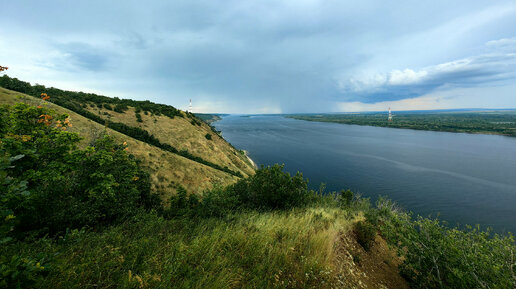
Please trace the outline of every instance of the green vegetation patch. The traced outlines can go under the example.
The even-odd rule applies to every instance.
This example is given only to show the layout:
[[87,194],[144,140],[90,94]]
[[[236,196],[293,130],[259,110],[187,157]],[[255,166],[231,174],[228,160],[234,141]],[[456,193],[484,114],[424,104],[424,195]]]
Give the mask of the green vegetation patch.
[[330,122],[346,124],[362,125],[422,130],[456,132],[469,133],[476,133],[495,134],[511,136],[516,136],[516,111],[494,111],[490,112],[465,112],[415,113],[410,113],[400,112],[395,114],[392,123],[387,120],[387,114],[370,113],[352,114],[332,114],[310,115],[290,115],[286,117],[302,120],[324,122]]

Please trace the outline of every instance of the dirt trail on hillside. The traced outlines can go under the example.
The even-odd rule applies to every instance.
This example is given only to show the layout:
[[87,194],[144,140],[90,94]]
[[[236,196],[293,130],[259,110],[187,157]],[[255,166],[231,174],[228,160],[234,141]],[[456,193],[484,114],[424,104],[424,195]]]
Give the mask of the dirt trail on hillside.
[[339,236],[336,248],[336,256],[335,265],[338,272],[338,284],[343,288],[372,289],[400,289],[409,288],[408,283],[398,274],[398,266],[402,260],[388,246],[384,239],[379,236],[376,236],[374,244],[369,251],[365,251],[361,245],[356,240],[355,232],[350,232]]

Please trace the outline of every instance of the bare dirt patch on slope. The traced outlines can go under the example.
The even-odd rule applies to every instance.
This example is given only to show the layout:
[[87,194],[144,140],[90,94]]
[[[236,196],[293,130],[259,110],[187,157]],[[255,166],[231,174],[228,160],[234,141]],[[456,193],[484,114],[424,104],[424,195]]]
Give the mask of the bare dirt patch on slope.
[[377,235],[373,244],[368,252],[357,242],[355,233],[352,231],[345,234],[341,234],[336,244],[336,256],[335,265],[338,272],[338,284],[344,288],[354,288],[367,289],[365,288],[400,289],[409,288],[407,282],[399,275],[398,268],[402,261],[393,250],[389,248],[385,240]]

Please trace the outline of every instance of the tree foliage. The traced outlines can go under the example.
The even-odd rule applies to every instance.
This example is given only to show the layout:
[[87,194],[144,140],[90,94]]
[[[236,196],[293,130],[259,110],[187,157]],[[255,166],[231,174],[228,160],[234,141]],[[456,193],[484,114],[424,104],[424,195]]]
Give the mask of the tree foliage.
[[200,196],[193,194],[188,194],[184,188],[180,187],[177,190],[177,194],[172,196],[169,201],[169,207],[164,213],[167,218],[180,216],[199,217],[218,217],[225,216],[237,210],[245,209],[262,210],[282,210],[297,207],[305,206],[313,201],[314,192],[308,190],[307,184],[307,180],[303,179],[302,174],[298,173],[292,177],[288,172],[283,171],[284,166],[277,164],[273,166],[263,167],[257,170],[256,175],[240,180],[233,185],[225,187],[215,186],[212,190],[205,192]]
[[178,117],[183,117],[181,111],[169,105],[158,104],[148,101],[138,101],[127,99],[121,99],[117,97],[112,98],[110,97],[89,93],[62,90],[37,84],[35,85],[4,75],[0,79],[0,86],[9,89],[37,97],[44,93],[53,96],[50,101],[74,111],[81,108],[81,104],[94,103],[99,107],[103,107],[109,110],[113,110],[117,112],[124,111],[130,106],[159,115],[164,115],[171,118]]
[[308,181],[303,178],[302,174],[298,172],[293,177],[289,173],[283,171],[284,165],[276,164],[272,166],[264,167],[256,171],[256,174],[248,178],[241,180],[229,188],[235,192],[241,203],[251,208],[264,209],[282,209],[305,205],[309,202],[311,193],[308,189]]
[[2,174],[3,183],[2,190],[2,210],[13,216],[8,219],[15,220],[14,225],[8,232],[19,235],[30,232],[57,234],[69,228],[76,228],[101,224],[109,224],[133,214],[141,208],[151,208],[159,205],[159,199],[150,193],[150,183],[148,175],[141,170],[135,158],[126,152],[126,146],[116,143],[112,137],[105,135],[96,140],[93,145],[83,149],[76,148],[80,138],[77,134],[66,131],[64,124],[69,123],[68,116],[56,114],[47,108],[31,106],[21,103],[11,107],[3,106],[0,110],[1,125],[0,130],[0,155],[3,159]]

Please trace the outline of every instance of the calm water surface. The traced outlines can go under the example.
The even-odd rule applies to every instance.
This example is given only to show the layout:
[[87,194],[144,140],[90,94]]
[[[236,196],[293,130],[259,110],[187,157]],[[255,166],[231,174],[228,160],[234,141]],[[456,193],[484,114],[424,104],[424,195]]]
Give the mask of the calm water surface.
[[300,170],[314,189],[323,181],[329,190],[350,189],[365,196],[374,198],[379,195],[387,195],[407,209],[424,216],[438,216],[452,224],[479,224],[483,227],[489,226],[500,232],[508,231],[516,232],[516,138],[497,136],[422,131],[301,121],[277,116],[229,116],[213,124],[221,131],[224,137],[237,148],[249,151],[250,157],[258,164],[284,163],[287,170],[293,173]]

